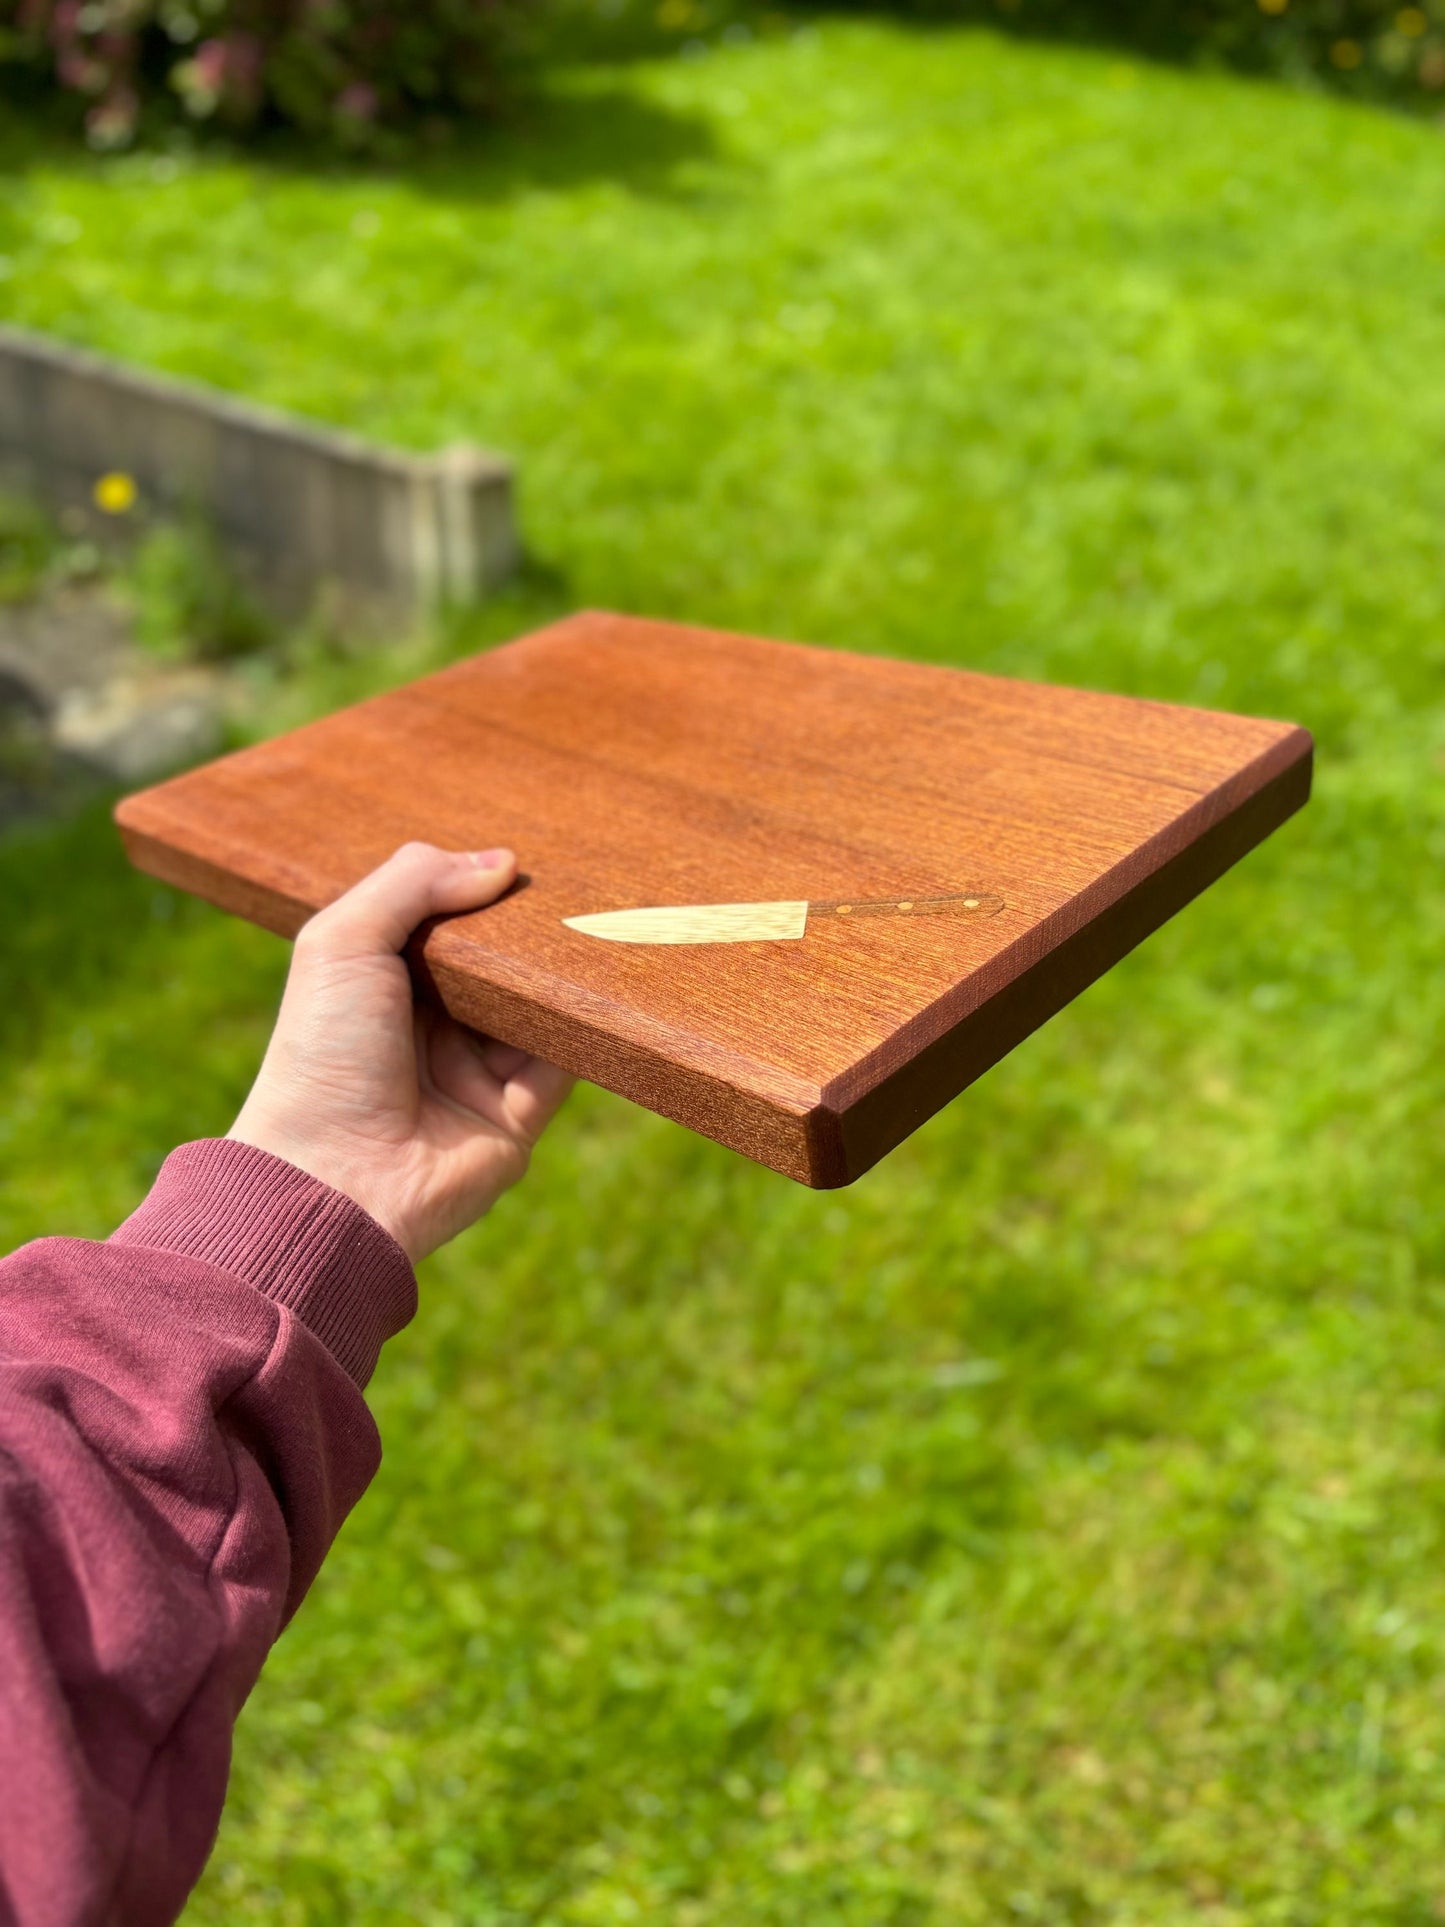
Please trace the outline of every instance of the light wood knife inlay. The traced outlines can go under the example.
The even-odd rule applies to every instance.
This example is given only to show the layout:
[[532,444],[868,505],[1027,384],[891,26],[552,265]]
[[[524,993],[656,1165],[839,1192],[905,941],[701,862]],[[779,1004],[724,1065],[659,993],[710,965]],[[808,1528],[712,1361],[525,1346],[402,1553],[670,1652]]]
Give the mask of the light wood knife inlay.
[[661,907],[563,919],[567,926],[588,935],[629,943],[677,944],[802,938],[805,930],[809,905],[804,901]]
[[826,902],[791,901],[635,908],[564,919],[566,926],[588,936],[621,943],[670,945],[801,939],[810,927],[838,918],[891,916],[902,917],[948,914],[966,917],[991,916],[1004,906],[1000,897],[982,893],[938,897]]

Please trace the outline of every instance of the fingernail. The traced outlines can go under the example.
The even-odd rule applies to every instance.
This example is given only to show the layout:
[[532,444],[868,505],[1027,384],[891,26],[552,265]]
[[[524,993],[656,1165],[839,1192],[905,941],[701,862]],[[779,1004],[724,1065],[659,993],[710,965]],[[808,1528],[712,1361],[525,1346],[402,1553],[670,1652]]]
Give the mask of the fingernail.
[[472,865],[480,869],[489,870],[502,868],[511,858],[512,852],[502,847],[479,852],[468,852],[468,859]]

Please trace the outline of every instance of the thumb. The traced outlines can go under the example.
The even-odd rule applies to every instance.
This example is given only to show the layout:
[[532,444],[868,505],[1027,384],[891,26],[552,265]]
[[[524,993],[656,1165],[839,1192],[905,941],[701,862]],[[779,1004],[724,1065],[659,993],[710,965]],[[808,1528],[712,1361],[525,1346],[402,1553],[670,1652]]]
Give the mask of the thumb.
[[512,850],[501,848],[478,852],[451,852],[423,842],[403,844],[389,859],[305,924],[297,943],[313,956],[334,958],[399,953],[418,924],[430,917],[477,909],[497,899],[516,878],[516,860]]

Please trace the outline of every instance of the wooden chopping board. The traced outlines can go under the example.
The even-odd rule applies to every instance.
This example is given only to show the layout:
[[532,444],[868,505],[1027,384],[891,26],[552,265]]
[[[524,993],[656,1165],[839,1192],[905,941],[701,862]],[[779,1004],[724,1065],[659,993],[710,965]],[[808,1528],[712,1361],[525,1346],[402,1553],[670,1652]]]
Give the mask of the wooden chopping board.
[[[1293,725],[587,612],[391,692],[128,797],[115,812],[129,854],[138,867],[287,936],[408,838],[459,848],[512,845],[526,882],[500,903],[424,930],[409,953],[418,985],[468,1025],[534,1052],[806,1184],[827,1188],[851,1182],[1302,805],[1310,789],[1312,739]],[[687,910],[689,942],[619,940],[567,922],[625,909]],[[721,942],[699,906],[772,905],[762,935]]]

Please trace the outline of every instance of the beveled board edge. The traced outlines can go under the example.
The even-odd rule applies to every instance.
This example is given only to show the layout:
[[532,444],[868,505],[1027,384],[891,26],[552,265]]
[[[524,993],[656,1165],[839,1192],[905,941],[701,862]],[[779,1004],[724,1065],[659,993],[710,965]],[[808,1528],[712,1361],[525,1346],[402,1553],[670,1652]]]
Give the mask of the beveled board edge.
[[1045,953],[974,1012],[844,1109],[834,1109],[825,1090],[819,1137],[826,1150],[830,1175],[812,1182],[827,1187],[846,1185],[857,1179],[1264,840],[1309,800],[1312,777],[1312,741],[1302,730],[1303,753],[1198,838],[1143,877],[1099,914]]
[[319,906],[243,876],[199,856],[147,828],[144,820],[150,791],[141,791],[120,800],[112,811],[127,858],[138,870],[283,937],[293,938]]
[[822,1105],[820,1092],[791,1078],[792,1094],[776,1089],[747,1088],[758,1081],[755,1067],[740,1061],[733,1073],[684,1063],[637,1037],[625,1038],[575,1012],[562,1013],[496,982],[484,982],[449,963],[433,944],[423,943],[407,951],[419,989],[470,1028],[512,1043],[807,1186],[818,1188],[836,1158],[834,1118]]

